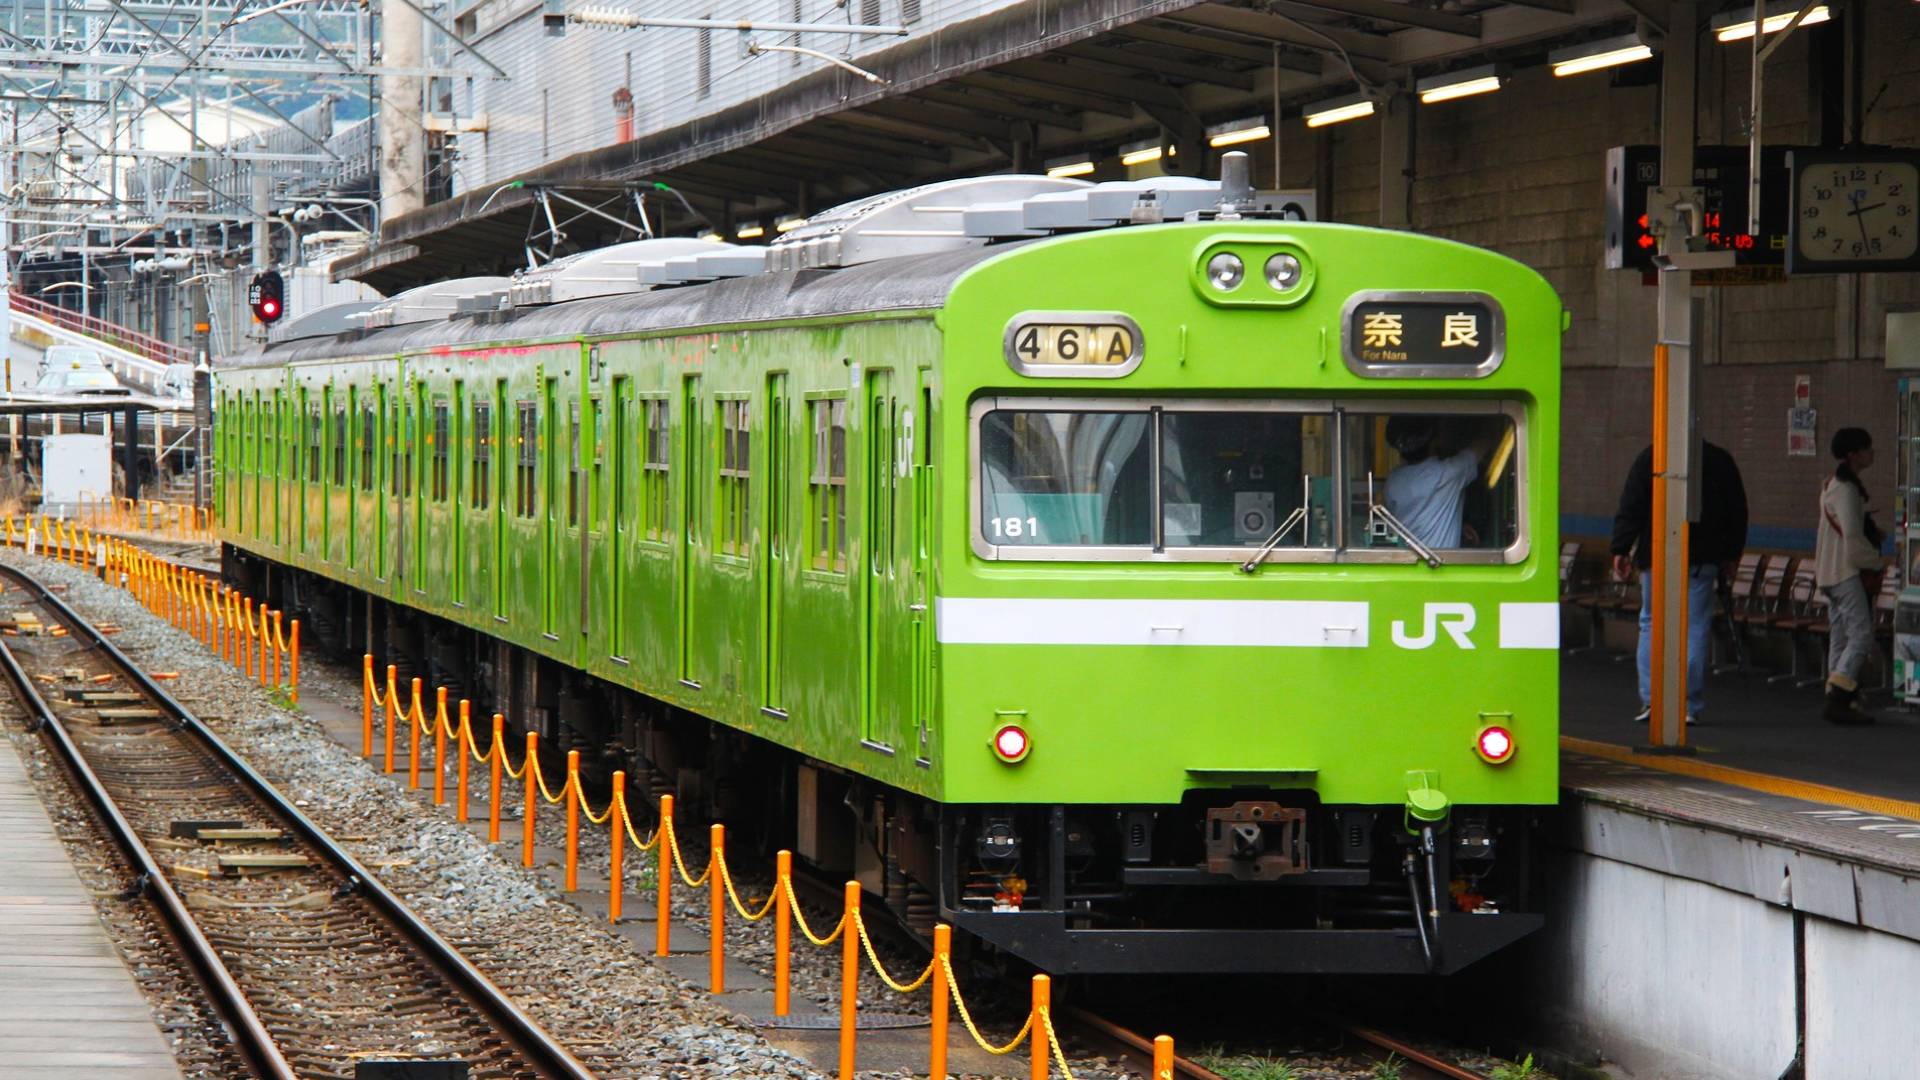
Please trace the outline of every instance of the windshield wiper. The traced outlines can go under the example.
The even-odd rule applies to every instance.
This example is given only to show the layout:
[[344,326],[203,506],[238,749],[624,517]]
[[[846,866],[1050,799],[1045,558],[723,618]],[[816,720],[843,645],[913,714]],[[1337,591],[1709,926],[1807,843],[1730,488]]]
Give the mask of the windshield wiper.
[[1383,505],[1374,500],[1373,475],[1369,470],[1368,477],[1368,521],[1370,531],[1375,523],[1385,525],[1389,531],[1397,535],[1405,546],[1414,552],[1433,569],[1443,565],[1440,556],[1420,540],[1394,515]]
[[1297,523],[1302,526],[1302,546],[1306,544],[1307,536],[1305,524],[1310,504],[1310,476],[1302,475],[1302,503],[1280,525],[1254,554],[1240,565],[1240,570],[1251,575]]

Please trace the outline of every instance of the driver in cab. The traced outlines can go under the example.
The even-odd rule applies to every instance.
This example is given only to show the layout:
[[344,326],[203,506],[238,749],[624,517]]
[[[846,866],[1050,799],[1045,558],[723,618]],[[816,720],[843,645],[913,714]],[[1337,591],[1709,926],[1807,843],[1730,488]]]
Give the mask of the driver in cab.
[[1491,439],[1450,446],[1444,435],[1439,418],[1415,414],[1390,417],[1385,430],[1386,442],[1397,451],[1404,462],[1386,478],[1383,504],[1417,540],[1433,549],[1450,549],[1480,542],[1477,533],[1463,522],[1466,495],[1490,446]]

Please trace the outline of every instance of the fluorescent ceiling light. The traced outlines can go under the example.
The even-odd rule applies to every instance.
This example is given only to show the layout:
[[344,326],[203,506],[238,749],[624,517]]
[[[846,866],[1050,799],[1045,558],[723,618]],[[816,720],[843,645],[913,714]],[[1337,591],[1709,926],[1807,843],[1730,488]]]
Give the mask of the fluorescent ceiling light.
[[1261,140],[1271,136],[1272,130],[1264,115],[1208,126],[1206,133],[1211,147],[1218,148]]
[[1156,139],[1121,147],[1121,163],[1126,166],[1131,166],[1149,163],[1161,159],[1166,151],[1160,140]]
[[698,234],[697,238],[702,241],[719,244],[720,243],[725,243],[724,239],[716,230],[708,229]]
[[1431,104],[1500,90],[1507,79],[1508,72],[1503,64],[1481,66],[1418,80],[1416,89],[1423,104]]
[[1049,160],[1046,164],[1046,175],[1053,178],[1069,178],[1091,174],[1095,171],[1096,163],[1089,155],[1076,155]]
[[1565,77],[1648,59],[1653,55],[1652,49],[1635,35],[1631,35],[1597,41],[1551,52],[1548,57],[1555,76]]
[[[1750,4],[1744,12],[1735,10],[1714,17],[1711,24],[1718,41],[1727,43],[1751,39],[1755,33]],[[1770,34],[1786,29],[1803,5],[1796,2],[1780,3],[1768,3],[1761,25],[1763,33]],[[1798,24],[1803,27],[1829,21],[1832,13],[1826,4],[1816,4]]]
[[758,221],[744,223],[737,228],[736,237],[743,240],[756,239],[765,235],[765,228]]
[[804,224],[807,219],[799,215],[790,215],[776,220],[775,227],[777,233],[784,234]]
[[1304,106],[1303,114],[1307,127],[1316,128],[1365,117],[1375,114],[1375,102],[1363,94],[1354,94]]

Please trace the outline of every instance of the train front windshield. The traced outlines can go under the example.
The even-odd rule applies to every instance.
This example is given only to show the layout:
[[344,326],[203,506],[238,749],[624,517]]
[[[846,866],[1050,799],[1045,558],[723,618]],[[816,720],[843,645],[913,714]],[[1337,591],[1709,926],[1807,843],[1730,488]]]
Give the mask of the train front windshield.
[[1047,404],[1029,408],[1004,399],[977,415],[978,547],[1005,558],[1245,558],[1248,550],[1270,549],[1280,558],[1345,551],[1376,559],[1427,551],[1483,556],[1514,552],[1522,538],[1519,407],[1475,403],[1456,412],[1426,404],[1390,409],[1321,403]]

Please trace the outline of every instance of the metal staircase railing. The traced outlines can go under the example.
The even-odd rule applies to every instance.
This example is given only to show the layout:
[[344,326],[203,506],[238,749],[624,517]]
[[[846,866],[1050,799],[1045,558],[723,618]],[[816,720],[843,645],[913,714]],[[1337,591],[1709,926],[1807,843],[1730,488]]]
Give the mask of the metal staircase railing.
[[72,331],[94,337],[127,350],[141,354],[156,362],[164,364],[191,362],[191,353],[187,348],[169,343],[124,326],[86,314],[70,310],[29,295],[16,291],[10,294],[10,306],[14,309]]

